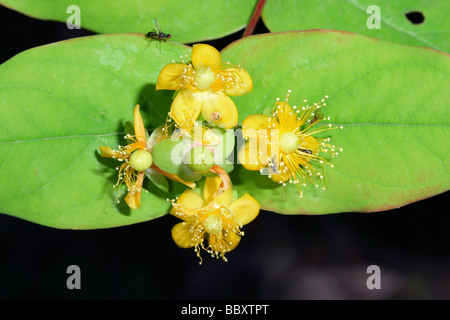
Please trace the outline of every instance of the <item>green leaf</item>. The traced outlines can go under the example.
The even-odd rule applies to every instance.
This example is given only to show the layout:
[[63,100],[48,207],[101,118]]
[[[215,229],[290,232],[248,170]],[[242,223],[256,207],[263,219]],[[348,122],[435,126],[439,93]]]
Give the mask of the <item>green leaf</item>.
[[236,190],[241,194],[247,192],[256,198],[265,209],[288,214],[306,213],[317,214],[358,211],[362,212],[386,210],[441,193],[450,188],[450,143],[449,84],[450,62],[449,55],[430,49],[405,46],[374,39],[359,35],[334,31],[311,31],[261,35],[246,38],[227,47],[222,53],[223,60],[242,65],[252,77],[254,85],[252,93],[233,98],[238,108],[241,123],[248,115],[261,112],[275,104],[277,96],[283,101],[289,88],[293,91],[289,100],[292,105],[300,105],[305,98],[311,103],[319,101],[328,94],[327,105],[322,111],[337,126],[344,125],[344,130],[333,130],[322,133],[324,137],[331,137],[331,143],[345,149],[338,156],[330,159],[335,168],[324,166],[326,189],[316,188],[310,183],[303,187],[304,197],[300,199],[296,186],[291,184],[284,187],[273,182],[258,171],[247,171],[241,165],[236,165],[231,177]]
[[[79,0],[75,2],[71,0],[0,0],[0,4],[39,19],[73,23],[73,18],[69,18],[76,12],[68,7],[75,4],[79,7],[81,27],[99,33],[137,33],[146,34],[154,29],[153,18],[157,20],[162,32],[172,34],[171,40],[183,43],[188,43],[220,38],[233,33],[245,27],[252,13],[257,0],[211,0],[207,1],[195,0],[181,2],[177,0],[153,0],[149,1],[133,0]],[[153,47],[159,47],[156,43]]]
[[[275,103],[276,97],[284,98],[288,89],[294,90],[289,101],[295,105],[306,99],[317,102],[327,93],[330,97],[323,111],[335,125],[344,125],[344,130],[327,131],[333,143],[345,149],[331,160],[335,168],[324,167],[327,189],[304,187],[304,198],[300,199],[294,185],[283,187],[256,172],[247,171],[236,164],[231,176],[235,188],[241,195],[248,192],[262,204],[262,208],[283,213],[324,213],[386,210],[446,191],[449,187],[449,151],[448,77],[450,66],[448,55],[429,49],[409,47],[371,39],[360,35],[326,31],[310,31],[249,37],[228,47],[223,52],[223,59],[248,70],[253,79],[253,91],[247,95],[233,98],[239,110],[240,121],[250,114],[261,112]],[[124,142],[125,122],[133,120],[133,106],[140,104],[144,123],[148,129],[156,128],[165,122],[172,100],[172,91],[155,91],[156,80],[162,67],[184,55],[190,55],[190,48],[172,43],[163,43],[161,49],[149,47],[141,35],[102,35],[75,39],[36,48],[23,52],[0,66],[0,175],[0,212],[40,224],[58,228],[88,229],[113,227],[151,220],[169,212],[170,204],[165,198],[173,199],[187,188],[182,184],[171,181],[169,193],[163,192],[146,179],[140,210],[130,210],[123,201],[116,203],[117,190],[111,187],[117,182],[116,160],[100,157],[98,146],[116,147]],[[122,188],[121,201],[127,192]]]
[[154,128],[164,123],[172,101],[171,92],[154,91],[156,80],[162,67],[183,55],[190,55],[190,48],[172,43],[162,44],[161,49],[149,46],[142,35],[101,35],[75,39],[32,49],[21,53],[0,66],[0,175],[0,212],[51,227],[81,229],[106,228],[150,220],[168,213],[171,207],[166,198],[173,198],[187,188],[178,182],[171,182],[171,189],[169,194],[160,190],[146,179],[143,186],[149,192],[142,192],[141,209],[131,211],[123,201],[126,191],[123,185],[119,205],[115,199],[119,191],[112,186],[117,182],[116,166],[121,165],[117,160],[100,157],[99,146],[108,146],[116,150],[118,144],[124,145],[125,121],[133,121],[133,109],[136,104],[140,104],[142,117],[147,128]]
[[[262,15],[263,21],[271,32],[298,30],[321,29],[330,29],[354,32],[380,39],[409,45],[430,47],[446,52],[450,51],[449,35],[450,31],[450,23],[448,17],[448,1],[410,0],[349,0],[345,1],[339,0],[318,1],[314,0],[267,0]],[[380,14],[380,28],[369,29],[368,25],[373,26],[372,15],[377,12],[373,10],[371,6],[378,6]],[[420,12],[424,18],[423,22],[419,24],[414,24],[407,18],[406,14],[411,12]]]

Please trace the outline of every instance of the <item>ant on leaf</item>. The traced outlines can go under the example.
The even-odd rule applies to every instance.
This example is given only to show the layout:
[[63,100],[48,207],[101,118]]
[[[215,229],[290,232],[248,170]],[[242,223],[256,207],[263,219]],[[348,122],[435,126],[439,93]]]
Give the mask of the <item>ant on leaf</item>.
[[161,53],[161,43],[162,41],[166,41],[171,38],[171,34],[166,33],[162,32],[158,22],[156,19],[153,19],[154,28],[149,32],[144,37],[152,41],[154,40],[159,42],[160,51]]

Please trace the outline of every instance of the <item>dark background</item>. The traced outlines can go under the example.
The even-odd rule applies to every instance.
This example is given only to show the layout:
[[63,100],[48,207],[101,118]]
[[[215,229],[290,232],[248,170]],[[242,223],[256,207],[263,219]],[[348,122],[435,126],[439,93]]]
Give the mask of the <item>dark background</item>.
[[[449,229],[448,192],[395,210],[371,214],[349,213],[320,216],[287,216],[263,211],[256,220],[244,228],[246,234],[237,249],[227,255],[229,262],[211,258],[204,252],[201,267],[193,250],[178,248],[172,241],[170,230],[179,220],[169,215],[146,223],[111,229],[84,231],[61,230],[45,227],[5,215],[0,215],[0,299],[450,299],[450,236]],[[65,23],[36,20],[0,6],[0,63],[29,48],[70,38],[94,34],[85,30],[67,30]],[[69,290],[66,286],[67,275],[66,270],[69,265],[78,265],[81,269],[81,290]],[[381,269],[381,290],[369,290],[366,286],[368,265],[378,265]],[[219,49],[242,36],[242,30],[220,40],[206,42]],[[255,33],[268,32],[260,21]]]

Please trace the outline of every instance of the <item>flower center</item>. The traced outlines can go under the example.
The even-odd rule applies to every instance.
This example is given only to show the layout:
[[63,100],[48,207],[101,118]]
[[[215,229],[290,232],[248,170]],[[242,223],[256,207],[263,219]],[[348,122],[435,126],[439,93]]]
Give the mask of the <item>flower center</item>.
[[145,150],[135,150],[131,155],[128,162],[129,162],[132,167],[137,171],[146,171],[153,163],[153,158],[150,152],[149,152]]
[[295,151],[298,147],[300,143],[300,139],[296,134],[289,132],[285,132],[287,133],[282,134],[280,140],[280,148],[285,152],[289,153]]
[[217,214],[212,213],[205,219],[204,223],[205,229],[208,233],[212,235],[216,235],[220,233],[222,229],[223,228],[221,219],[220,218]]
[[198,89],[202,91],[209,89],[211,87],[215,80],[215,76],[214,72],[211,71],[211,68],[200,68],[202,69],[197,69],[195,73],[195,84]]

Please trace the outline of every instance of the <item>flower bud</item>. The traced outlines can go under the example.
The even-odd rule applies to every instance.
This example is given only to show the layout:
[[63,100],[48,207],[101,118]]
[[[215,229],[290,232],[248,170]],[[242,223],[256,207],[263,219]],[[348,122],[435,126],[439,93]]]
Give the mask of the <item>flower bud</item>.
[[149,168],[150,168],[153,163],[153,158],[151,153],[145,150],[135,150],[131,155],[128,162],[129,162],[132,167],[137,171],[141,171],[139,172],[145,171]]
[[214,157],[211,151],[207,148],[203,146],[198,146],[191,149],[188,155],[188,159],[190,160],[188,164],[189,168],[195,172],[202,173],[209,171],[215,164]]

